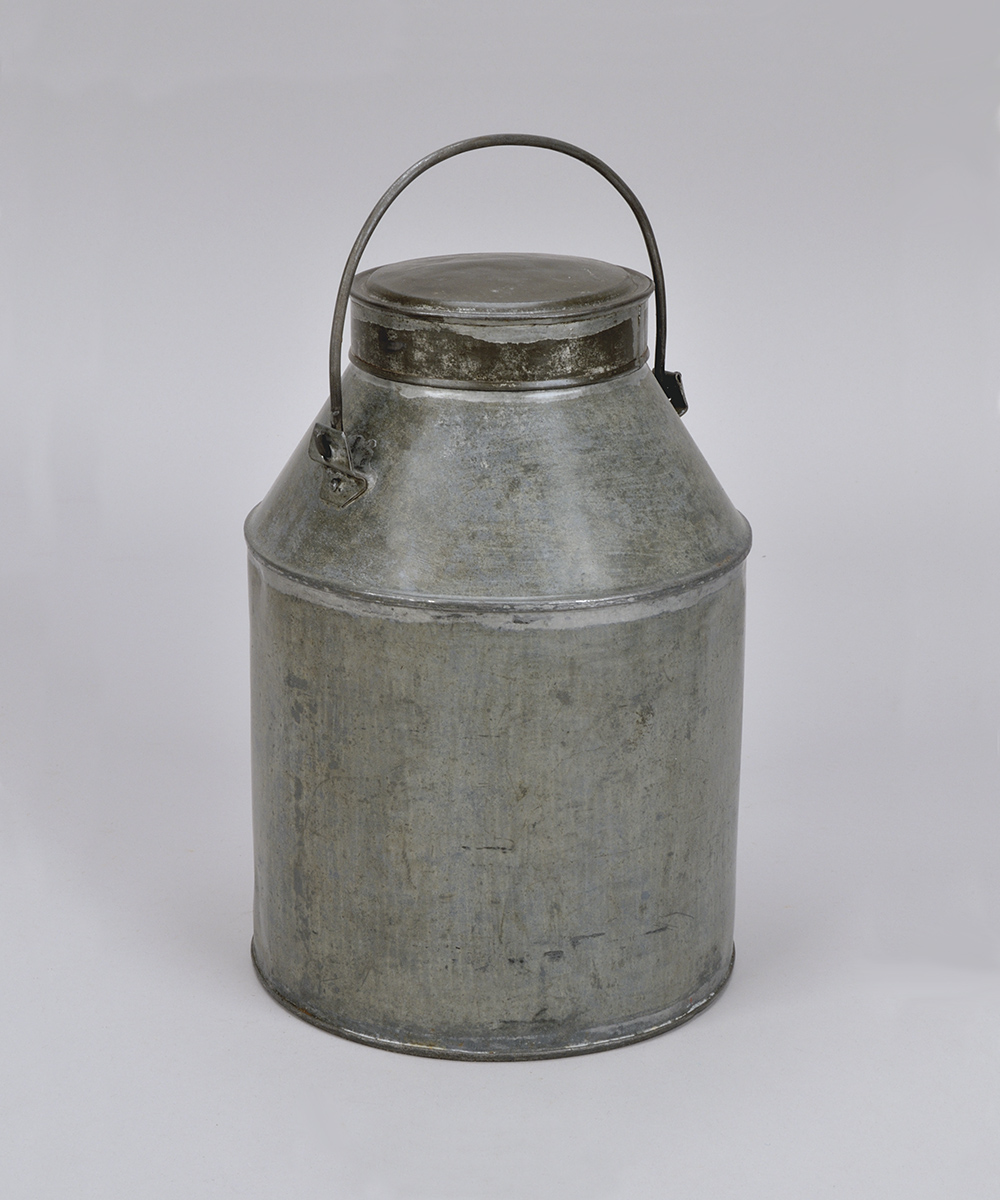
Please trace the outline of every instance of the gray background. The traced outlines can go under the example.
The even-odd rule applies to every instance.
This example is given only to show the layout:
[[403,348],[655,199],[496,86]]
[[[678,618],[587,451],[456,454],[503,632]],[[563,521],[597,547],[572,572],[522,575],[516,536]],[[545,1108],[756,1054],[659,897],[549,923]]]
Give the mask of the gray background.
[[[2,7],[2,525],[2,723],[0,1191],[11,1197],[314,1197],[435,1200],[571,1198],[995,1197],[1000,1166],[1000,1047],[998,589],[1000,11],[994,1],[571,3],[562,0],[228,3],[218,0],[13,0]],[[287,1017],[258,987],[248,961],[251,887],[245,591],[241,518],[263,494],[322,401],[327,332],[338,276],[356,230],[387,183],[421,154],[462,136],[511,129],[580,142],[615,166],[645,202],[662,243],[671,301],[670,365],[685,372],[692,433],[753,527],[736,975],[718,1006],[669,1036],[610,1054],[538,1064],[475,1065],[404,1058],[348,1044]],[[477,249],[567,251],[643,266],[642,240],[618,197],[581,165],[522,148],[471,154],[418,181],[379,231],[365,262]]]

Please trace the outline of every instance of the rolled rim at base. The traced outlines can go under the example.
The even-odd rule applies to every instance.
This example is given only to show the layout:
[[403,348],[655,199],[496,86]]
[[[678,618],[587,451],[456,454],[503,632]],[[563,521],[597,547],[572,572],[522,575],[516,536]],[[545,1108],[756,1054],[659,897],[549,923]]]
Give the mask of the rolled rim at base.
[[267,993],[287,1011],[318,1028],[348,1040],[385,1050],[417,1056],[466,1061],[494,1062],[531,1061],[601,1052],[652,1038],[669,1031],[699,1015],[717,999],[728,983],[734,967],[736,954],[734,945],[727,970],[714,989],[680,1013],[669,1017],[655,1013],[621,1022],[619,1033],[610,1033],[613,1025],[579,1032],[578,1040],[562,1045],[553,1044],[536,1046],[484,1048],[397,1039],[336,1023],[297,1004],[284,995],[267,980],[260,968],[252,939],[250,955],[257,977]]

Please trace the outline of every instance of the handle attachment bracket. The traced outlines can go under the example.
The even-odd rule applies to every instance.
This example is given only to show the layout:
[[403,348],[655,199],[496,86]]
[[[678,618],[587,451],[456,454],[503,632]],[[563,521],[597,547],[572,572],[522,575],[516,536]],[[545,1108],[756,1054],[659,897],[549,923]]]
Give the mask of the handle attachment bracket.
[[321,498],[339,508],[345,507],[364,494],[368,487],[368,478],[355,468],[350,444],[343,430],[316,423],[309,442],[309,457],[327,467],[326,478],[320,492]]

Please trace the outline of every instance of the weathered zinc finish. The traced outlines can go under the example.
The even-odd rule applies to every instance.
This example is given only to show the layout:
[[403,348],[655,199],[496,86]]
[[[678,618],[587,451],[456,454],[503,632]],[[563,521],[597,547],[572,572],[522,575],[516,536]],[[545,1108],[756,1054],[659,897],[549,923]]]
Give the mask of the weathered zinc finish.
[[[446,379],[448,386],[517,390],[544,382],[567,385],[612,377],[642,364],[647,358],[646,302],[654,285],[641,273],[594,260],[551,255],[505,253],[451,256],[390,264],[359,275],[352,291],[352,362],[377,375],[406,382],[435,383]],[[463,295],[462,304],[454,303],[455,293]]]
[[[254,571],[254,634],[274,647],[255,672],[258,902],[254,948],[259,971],[274,992],[315,1021],[358,1038],[412,1050],[481,1058],[531,1057],[601,1048],[655,1033],[693,1014],[721,989],[731,964],[741,679],[730,649],[743,604],[740,577],[694,606],[634,620],[550,628],[545,622],[488,626],[464,617],[410,621],[374,611],[330,607]],[[335,654],[336,673],[316,667]]]
[[[473,1059],[534,1058],[602,1049],[658,1033],[701,1011],[726,982],[733,960],[733,900],[742,682],[743,568],[750,535],[678,418],[688,408],[679,376],[665,369],[665,284],[652,228],[635,195],[610,168],[577,146],[531,135],[501,135],[456,142],[413,165],[382,196],[354,243],[341,281],[331,334],[330,404],[247,523],[251,584],[255,861],[254,963],[268,991],[298,1015],[347,1037],[406,1052]],[[540,255],[469,255],[396,263],[355,276],[367,239],[395,197],[424,170],[457,154],[502,144],[554,149],[596,168],[626,199],[643,232],[654,278],[594,260]],[[646,366],[646,303],[652,288],[657,303],[653,371]],[[341,340],[353,296],[352,365],[340,380]]]
[[371,488],[357,503],[338,511],[318,498],[324,469],[301,445],[269,496],[249,517],[254,664],[254,754],[256,867],[255,962],[268,988],[302,1016],[349,1036],[400,1049],[469,1058],[528,1058],[598,1049],[658,1032],[697,1012],[722,987],[731,965],[742,658],[742,565],[750,535],[646,367],[601,384],[500,393],[403,385],[349,368],[344,393],[354,432],[378,443],[365,467]]

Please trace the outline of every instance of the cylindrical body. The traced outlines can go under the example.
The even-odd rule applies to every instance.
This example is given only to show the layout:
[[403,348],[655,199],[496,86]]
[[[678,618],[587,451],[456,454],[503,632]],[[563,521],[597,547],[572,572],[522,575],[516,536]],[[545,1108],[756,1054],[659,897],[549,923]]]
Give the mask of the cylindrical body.
[[742,680],[743,570],[750,530],[727,498],[644,362],[647,279],[589,260],[516,256],[465,256],[379,268],[356,283],[352,359],[343,386],[349,444],[358,449],[367,490],[341,507],[329,466],[303,441],[265,501],[247,519],[251,579],[256,885],[254,959],[265,986],[293,1011],[330,1030],[391,1049],[462,1058],[533,1058],[601,1049],[657,1033],[695,1014],[719,992],[731,969]]

